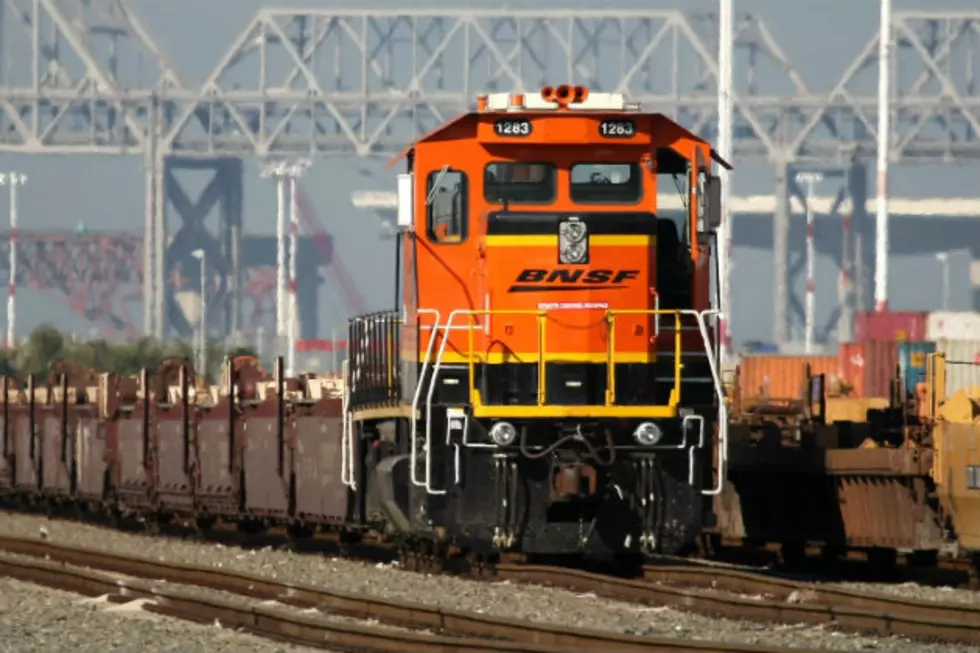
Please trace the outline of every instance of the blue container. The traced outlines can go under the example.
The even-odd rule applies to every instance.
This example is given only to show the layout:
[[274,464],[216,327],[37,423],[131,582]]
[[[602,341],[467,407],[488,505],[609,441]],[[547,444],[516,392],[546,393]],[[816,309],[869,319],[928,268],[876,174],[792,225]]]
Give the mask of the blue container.
[[914,394],[916,385],[926,380],[926,361],[929,354],[935,353],[937,345],[933,342],[898,342],[899,363],[902,376],[906,387],[910,393]]

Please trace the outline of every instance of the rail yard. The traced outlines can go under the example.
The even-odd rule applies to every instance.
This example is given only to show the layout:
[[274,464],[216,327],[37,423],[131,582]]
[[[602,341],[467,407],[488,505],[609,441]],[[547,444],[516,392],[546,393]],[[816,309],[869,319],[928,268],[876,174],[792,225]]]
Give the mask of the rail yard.
[[[679,637],[836,650],[867,648],[922,650],[922,641],[940,641],[952,651],[980,642],[980,593],[905,584],[802,582],[754,568],[668,566],[654,560],[627,579],[534,564],[521,558],[464,556],[464,575],[477,575],[484,583],[441,575],[425,576],[396,568],[415,564],[419,570],[445,572],[452,554],[392,538],[388,555],[397,565],[373,565],[260,544],[263,538],[282,531],[293,548],[323,540],[348,553],[359,540],[384,548],[385,533],[343,526],[343,514],[326,499],[346,490],[338,470],[345,431],[345,378],[308,375],[295,379],[268,373],[252,358],[228,360],[215,386],[195,377],[189,360],[169,360],[157,372],[126,377],[63,366],[45,381],[6,379],[3,406],[3,462],[0,484],[9,512],[0,519],[0,570],[8,576],[122,602],[159,601],[161,614],[183,617],[194,611],[232,627],[309,646],[312,639],[336,642],[336,651],[363,644],[357,626],[375,620],[433,634],[423,617],[392,617],[385,607],[345,607],[323,593],[337,589],[497,616],[547,622],[583,613],[574,623],[646,637]],[[933,467],[940,441],[953,425],[971,429],[967,376],[946,374],[947,356],[967,346],[893,340],[888,367],[906,352],[921,352],[894,367],[887,397],[857,396],[860,385],[843,373],[848,361],[746,354],[726,387],[731,419],[730,481],[718,499],[718,525],[706,528],[698,558],[725,550],[776,545],[785,565],[800,564],[806,548],[819,547],[823,556],[860,552],[887,573],[899,554],[917,565],[976,560],[970,539],[960,542],[957,513],[943,503],[968,488],[948,488]],[[814,518],[795,518],[791,496],[781,507],[744,489],[745,478],[777,486],[782,473],[804,488],[823,488],[825,496],[811,498]],[[312,585],[304,599],[284,588],[241,589],[243,582],[185,568],[163,569],[167,563],[186,563]],[[298,635],[299,607],[355,619],[351,631],[312,619]],[[458,625],[434,636],[492,636],[520,643],[510,650],[546,650],[524,640]],[[930,547],[899,538],[942,516],[947,520]],[[260,626],[231,609],[246,600],[275,602]],[[814,466],[813,459],[853,455],[846,469]],[[141,527],[148,534],[106,533],[106,520],[118,528]],[[109,589],[120,577],[145,580],[127,590]],[[656,650],[657,642],[623,642],[624,650]],[[192,543],[164,533],[174,527],[203,539]],[[867,351],[884,351],[886,340],[878,333]],[[845,500],[865,502],[861,510],[848,513],[843,506]],[[231,533],[235,544],[215,544],[207,539]],[[767,529],[760,529],[751,516],[768,513]],[[958,460],[954,440],[944,449],[947,459]],[[172,595],[146,582],[166,579]],[[924,509],[910,510],[906,502],[918,496]],[[308,445],[307,434],[319,434],[319,447]],[[111,558],[119,554],[145,558],[143,562]],[[863,638],[837,636],[848,631],[866,633]],[[852,360],[857,344],[841,347]],[[384,650],[381,642],[367,643],[368,650]],[[71,568],[74,581],[57,577]],[[799,523],[811,529],[801,537]]]
[[[461,7],[257,9],[210,71],[193,70],[220,29],[180,29],[182,73],[135,11],[140,0],[36,1],[28,12],[0,2],[5,72],[0,89],[0,153],[13,157],[55,153],[141,157],[143,232],[101,232],[133,223],[118,207],[135,206],[134,181],[113,177],[104,220],[82,214],[104,191],[13,159],[0,176],[0,191],[9,201],[9,229],[0,248],[8,276],[4,348],[0,353],[0,652],[120,651],[504,653],[786,653],[860,651],[980,653],[980,251],[970,187],[950,167],[979,161],[977,11],[905,10],[879,0],[878,32],[826,92],[812,90],[761,18],[726,0],[708,15],[689,8]],[[835,0],[783,14],[816,65],[845,51],[817,33]],[[936,307],[927,284],[910,286],[910,255],[924,253],[942,279],[942,311],[899,312],[896,306]],[[833,258],[838,301],[819,329],[816,290],[828,287],[819,258]],[[772,344],[745,339],[760,330],[760,290],[772,283]],[[859,2],[828,25],[838,37],[873,17]],[[374,210],[382,221],[328,232],[314,205],[335,221]],[[758,162],[773,165],[774,195],[734,195],[759,190]],[[17,294],[61,298],[74,323]],[[761,245],[774,253],[766,273],[743,250]],[[72,234],[43,231],[65,213],[77,223]],[[876,205],[872,211],[867,158],[877,153]],[[332,286],[342,306],[319,312],[324,286]],[[250,158],[266,183],[245,194]],[[915,161],[916,174],[889,178],[889,165]],[[191,12],[241,14],[241,2]],[[135,301],[142,301],[142,339],[129,315]],[[953,312],[963,295],[968,284],[974,312]],[[357,192],[376,174],[390,190]],[[861,79],[877,70],[876,93]],[[790,265],[791,240],[803,254]]]

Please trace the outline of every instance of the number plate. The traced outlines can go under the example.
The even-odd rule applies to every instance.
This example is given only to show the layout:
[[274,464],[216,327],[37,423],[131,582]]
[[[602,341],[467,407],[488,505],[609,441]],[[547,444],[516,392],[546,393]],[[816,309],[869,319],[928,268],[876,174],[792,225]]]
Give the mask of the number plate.
[[532,132],[532,126],[530,120],[524,119],[502,119],[496,121],[494,125],[494,131],[498,136],[517,137],[524,137],[529,136]]
[[599,126],[599,132],[602,137],[609,138],[630,138],[636,135],[637,131],[635,123],[631,120],[623,119],[617,119],[613,120],[602,120]]

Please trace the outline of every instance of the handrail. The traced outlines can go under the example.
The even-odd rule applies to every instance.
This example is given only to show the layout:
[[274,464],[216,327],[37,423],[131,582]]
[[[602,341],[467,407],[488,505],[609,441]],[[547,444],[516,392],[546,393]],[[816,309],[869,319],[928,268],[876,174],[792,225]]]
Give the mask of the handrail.
[[342,413],[343,417],[341,447],[341,480],[344,485],[356,491],[356,482],[354,478],[354,432],[352,415],[350,409],[350,385],[348,377],[349,359],[345,359],[342,363],[342,377],[345,381],[342,399]]
[[[417,487],[428,487],[427,481],[418,481],[416,461],[418,453],[418,447],[416,434],[418,405],[420,400],[426,374],[428,370],[433,347],[439,330],[441,313],[435,309],[418,308],[416,312],[416,316],[426,314],[435,316],[435,324],[431,327],[425,357],[418,377],[411,407],[409,436],[410,440],[410,482]],[[433,376],[433,385],[435,380]]]
[[[713,488],[701,490],[705,496],[721,494],[727,474],[728,454],[728,413],[718,363],[705,321],[709,316],[717,321],[720,311],[713,309],[700,311],[691,309],[641,310],[607,311],[607,321],[610,315],[645,314],[650,315],[671,314],[675,316],[675,346],[674,351],[675,387],[670,396],[670,407],[675,408],[680,403],[681,361],[683,354],[681,316],[687,315],[695,318],[707,356],[718,405],[718,431],[719,435],[717,481]],[[539,353],[538,357],[539,373],[539,406],[545,393],[541,386],[546,376],[542,373],[548,358],[544,347],[542,322],[546,320],[547,310],[480,310],[456,309],[451,312],[442,326],[443,337],[436,356],[426,398],[426,419],[425,438],[426,458],[424,486],[429,494],[443,495],[447,491],[432,488],[432,404],[436,385],[449,339],[449,333],[458,317],[465,315],[471,318],[467,327],[469,335],[469,387],[471,404],[475,406],[480,403],[480,396],[475,384],[474,323],[472,318],[476,315],[508,314],[513,315],[535,315],[538,319]],[[699,446],[704,444],[704,429],[700,428]],[[428,364],[431,354],[431,347],[427,352],[424,364]],[[614,351],[608,367],[615,367]],[[439,330],[438,321],[430,338]],[[615,398],[607,396],[607,402]],[[413,440],[413,455],[416,450]],[[614,337],[611,329],[610,340]]]
[[[607,310],[606,319],[609,326],[608,351],[609,362],[607,371],[608,375],[606,402],[607,406],[615,405],[615,358],[616,354],[615,343],[615,320],[618,315],[641,315],[654,316],[655,328],[655,337],[660,335],[659,319],[660,315],[674,315],[674,386],[668,399],[668,407],[674,408],[680,404],[681,396],[682,365],[681,360],[683,351],[681,334],[683,330],[681,322],[682,309],[655,309],[635,309]],[[659,307],[659,297],[656,304]]]

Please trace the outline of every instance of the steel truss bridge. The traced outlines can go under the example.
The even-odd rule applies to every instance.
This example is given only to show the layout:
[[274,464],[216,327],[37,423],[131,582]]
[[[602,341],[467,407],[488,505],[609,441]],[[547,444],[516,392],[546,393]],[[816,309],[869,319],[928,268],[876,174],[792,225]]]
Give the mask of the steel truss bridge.
[[[261,9],[245,24],[202,84],[189,84],[127,0],[2,0],[3,77],[0,87],[0,151],[33,154],[101,154],[142,156],[146,180],[145,237],[142,241],[144,329],[158,337],[172,327],[183,333],[189,328],[175,311],[169,275],[197,246],[206,248],[220,278],[224,326],[231,332],[242,328],[245,269],[241,256],[242,158],[277,159],[308,156],[383,157],[397,152],[419,134],[473,105],[478,91],[533,90],[558,82],[583,83],[596,90],[616,91],[671,116],[712,141],[716,135],[717,28],[715,17],[672,10],[622,10],[415,9],[395,11],[352,9]],[[776,208],[773,224],[775,296],[774,337],[786,341],[790,322],[789,203],[795,169],[818,169],[838,174],[841,200],[850,206],[852,259],[842,263],[850,279],[872,279],[873,223],[867,219],[868,162],[874,159],[876,133],[877,33],[871,35],[832,87],[815,88],[805,81],[761,16],[740,16],[736,22],[734,157],[738,163],[767,161],[774,169]],[[895,11],[892,26],[897,43],[891,161],[928,164],[976,163],[980,159],[979,12],[931,11]],[[210,170],[214,181],[197,201],[182,189],[179,170],[188,168]],[[868,303],[867,284],[858,283],[846,293],[845,312]],[[169,213],[179,216],[179,227],[171,229]]]

